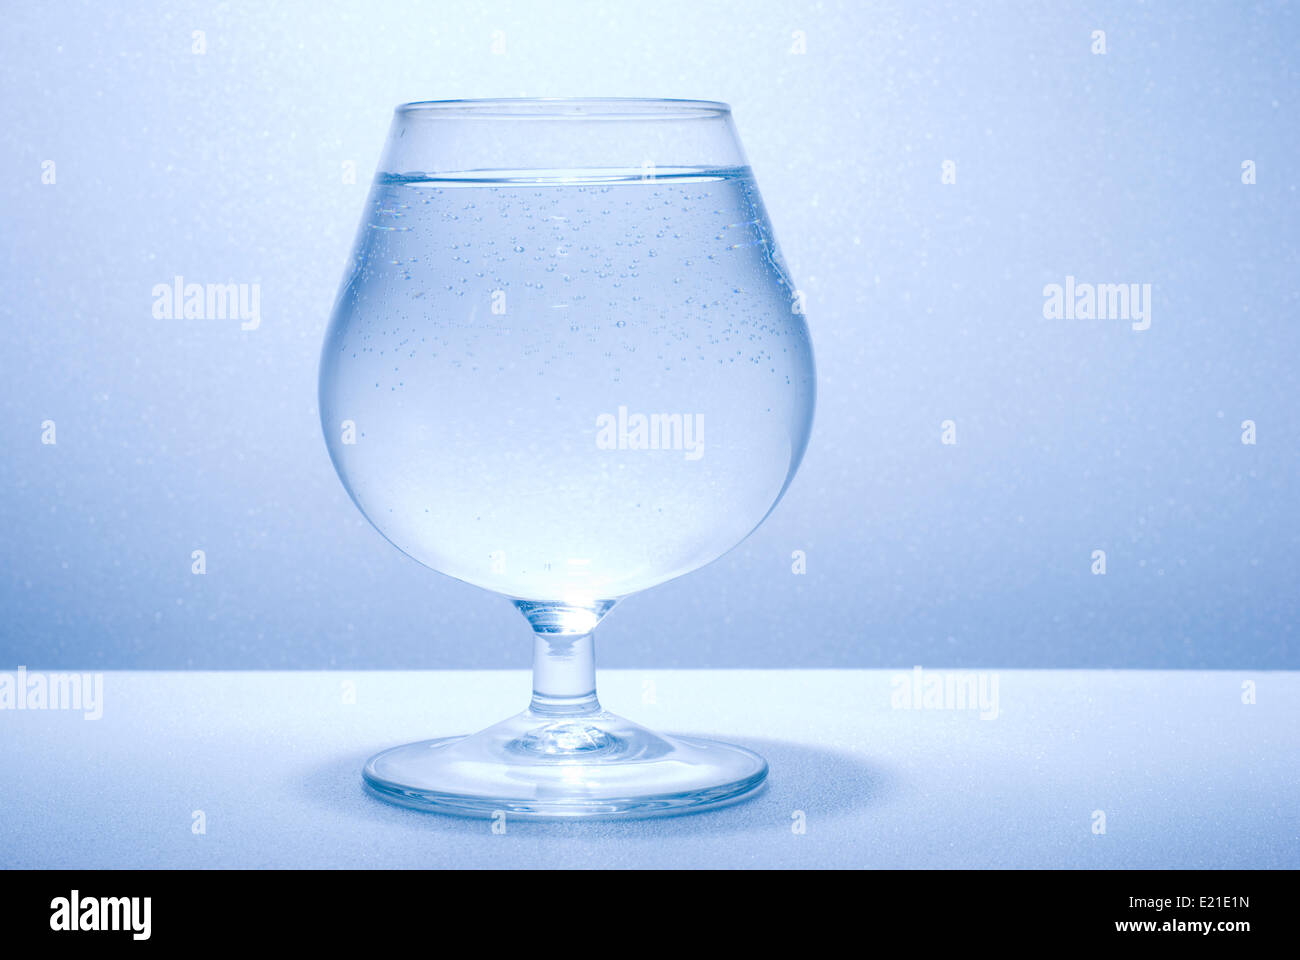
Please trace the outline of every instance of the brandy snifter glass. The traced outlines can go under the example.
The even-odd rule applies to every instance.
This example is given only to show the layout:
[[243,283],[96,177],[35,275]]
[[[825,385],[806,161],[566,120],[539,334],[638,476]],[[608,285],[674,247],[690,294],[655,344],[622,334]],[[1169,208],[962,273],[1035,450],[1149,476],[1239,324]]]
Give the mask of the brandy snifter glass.
[[533,634],[533,694],[527,710],[481,732],[394,747],[373,757],[362,771],[366,785],[384,799],[418,808],[479,816],[608,817],[678,813],[735,801],[756,792],[768,774],[765,760],[747,749],[699,738],[658,734],[603,710],[596,695],[592,632],[620,599],[707,565],[745,538],[772,511],[794,476],[809,437],[816,388],[809,331],[726,104],[705,101],[590,99],[421,102],[398,107],[323,345],[319,409],[333,465],[356,506],[390,543],[429,568],[508,598],[527,619]]

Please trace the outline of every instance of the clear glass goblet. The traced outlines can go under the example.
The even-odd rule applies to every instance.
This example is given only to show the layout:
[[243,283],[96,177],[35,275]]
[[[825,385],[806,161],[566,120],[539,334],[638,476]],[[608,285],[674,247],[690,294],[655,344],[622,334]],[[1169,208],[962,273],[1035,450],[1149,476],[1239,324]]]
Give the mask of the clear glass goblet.
[[768,765],[750,750],[706,740],[658,734],[603,710],[596,696],[592,631],[621,598],[702,567],[745,539],[778,503],[800,463],[811,428],[816,378],[801,298],[790,280],[725,104],[703,101],[600,99],[441,101],[398,107],[325,339],[320,369],[320,411],[331,458],[352,500],[385,538],[431,569],[511,598],[534,632],[533,695],[527,710],[480,733],[399,746],[372,757],[362,774],[370,790],[392,802],[450,813],[534,817],[642,816],[700,809],[738,800],[762,786]]

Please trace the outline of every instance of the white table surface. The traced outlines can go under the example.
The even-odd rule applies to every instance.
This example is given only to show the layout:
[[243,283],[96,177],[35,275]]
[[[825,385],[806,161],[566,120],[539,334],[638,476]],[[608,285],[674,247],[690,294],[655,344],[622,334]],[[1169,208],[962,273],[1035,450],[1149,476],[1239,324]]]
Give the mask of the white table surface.
[[[764,753],[772,767],[767,791],[743,805],[688,817],[611,823],[510,823],[497,835],[488,823],[397,809],[363,793],[358,772],[367,756],[395,743],[473,731],[524,708],[530,680],[524,671],[390,672],[111,672],[104,674],[104,717],[91,721],[74,712],[0,710],[0,865],[7,867],[1214,867],[1300,867],[1300,672],[999,671],[997,718],[983,720],[976,711],[895,709],[895,671],[647,671],[601,671],[600,694],[605,707],[659,729],[736,740]],[[1255,704],[1242,703],[1244,681],[1254,682]],[[794,811],[804,811],[806,833],[792,831]],[[193,832],[194,812],[202,810],[207,833]],[[1097,810],[1105,813],[1105,834],[1093,833]],[[353,684],[356,703],[345,703],[344,684]]]

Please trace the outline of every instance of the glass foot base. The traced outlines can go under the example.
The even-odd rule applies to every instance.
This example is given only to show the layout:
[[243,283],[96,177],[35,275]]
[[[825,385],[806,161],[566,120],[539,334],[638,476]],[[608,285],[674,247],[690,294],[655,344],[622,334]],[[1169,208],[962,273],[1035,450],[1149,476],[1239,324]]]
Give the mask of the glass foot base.
[[379,798],[408,807],[463,816],[492,817],[501,813],[518,819],[612,819],[670,815],[714,808],[750,797],[761,788],[769,771],[765,760],[747,749],[709,740],[661,735],[605,711],[574,717],[553,718],[530,710],[471,736],[436,739],[391,748],[369,759],[362,772],[366,786]]

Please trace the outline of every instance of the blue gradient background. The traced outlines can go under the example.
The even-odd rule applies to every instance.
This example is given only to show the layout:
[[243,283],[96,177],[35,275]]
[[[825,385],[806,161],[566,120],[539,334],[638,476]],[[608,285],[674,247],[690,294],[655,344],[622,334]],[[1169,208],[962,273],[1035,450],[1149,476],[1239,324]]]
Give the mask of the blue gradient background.
[[[948,666],[1297,667],[1297,418],[1300,9],[1279,4],[692,3],[525,3],[57,4],[11,6],[0,42],[0,313],[6,334],[0,369],[0,664],[37,668],[520,667],[529,659],[526,625],[506,602],[422,568],[387,545],[350,504],[328,461],[314,406],[319,345],[394,104],[410,99],[502,96],[666,96],[730,101],[787,260],[807,299],[821,377],[818,418],[807,459],[784,502],[756,535],[711,567],[626,601],[600,631],[602,666]],[[1152,283],[1152,328],[1134,333],[1124,321],[1044,321],[1042,288],[1070,274],[1083,281]],[[191,281],[261,283],[262,327],[245,333],[236,321],[154,320],[150,288],[179,274]],[[1108,575],[1090,574],[1092,550],[1107,550]],[[207,576],[191,575],[191,550],[207,551]],[[58,445],[40,444],[42,420],[57,421]],[[958,445],[940,444],[942,420],[957,421]],[[1239,442],[1244,418],[1258,424],[1257,446]],[[1106,30],[1108,54],[1090,53],[1092,30]],[[807,575],[791,574],[791,551],[807,551]],[[207,54],[191,54],[193,29],[206,30]],[[1240,183],[1245,159],[1257,162],[1257,185]],[[57,184],[40,183],[45,159],[57,162]],[[807,54],[790,54],[793,31],[807,34]],[[957,184],[941,184],[943,161],[956,162]],[[495,30],[504,31],[505,55],[490,52]]]

